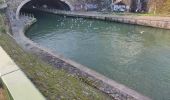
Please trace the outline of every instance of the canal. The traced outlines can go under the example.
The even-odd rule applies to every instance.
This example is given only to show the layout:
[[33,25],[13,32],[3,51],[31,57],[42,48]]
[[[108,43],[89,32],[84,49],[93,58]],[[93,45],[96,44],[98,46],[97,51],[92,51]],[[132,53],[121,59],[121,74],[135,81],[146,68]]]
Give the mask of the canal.
[[170,36],[170,31],[166,30],[148,27],[117,23],[97,20],[78,18],[67,17],[39,12],[36,12],[35,15],[37,17],[38,21],[26,32],[26,36],[32,40],[40,45],[64,55],[64,56],[69,58],[98,72],[112,79],[133,89],[155,100],[166,100],[170,99]]

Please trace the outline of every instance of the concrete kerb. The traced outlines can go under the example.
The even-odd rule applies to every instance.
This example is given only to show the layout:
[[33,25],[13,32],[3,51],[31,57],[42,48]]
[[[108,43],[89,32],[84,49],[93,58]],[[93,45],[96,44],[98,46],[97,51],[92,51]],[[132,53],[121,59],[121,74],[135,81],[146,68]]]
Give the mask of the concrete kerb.
[[[78,75],[79,77],[83,77],[83,78],[92,80],[93,82],[91,85],[103,92],[109,95],[115,99],[118,100],[149,100],[151,99],[147,97],[142,95],[131,89],[108,78],[78,63],[71,60],[56,52],[53,52],[49,50],[46,48],[42,47],[36,43],[35,43],[29,39],[25,36],[25,32],[35,21],[30,22],[32,23],[27,23],[27,25],[22,29],[20,29],[19,36],[22,40],[20,40],[20,44],[23,48],[29,52],[35,53],[35,54],[39,56],[43,59],[47,61],[51,64],[58,68],[64,69],[65,70],[72,74]],[[64,66],[65,65],[67,66]]]
[[1,46],[0,48],[0,62],[1,60],[0,65],[0,77],[15,71],[17,70],[21,70],[19,68],[10,58],[2,48]]
[[1,80],[7,89],[10,94],[10,96],[11,96],[13,100],[45,100],[44,96],[41,94],[33,84],[20,69],[12,60],[6,52],[0,47],[0,61],[3,61],[1,62],[0,63],[0,76]]

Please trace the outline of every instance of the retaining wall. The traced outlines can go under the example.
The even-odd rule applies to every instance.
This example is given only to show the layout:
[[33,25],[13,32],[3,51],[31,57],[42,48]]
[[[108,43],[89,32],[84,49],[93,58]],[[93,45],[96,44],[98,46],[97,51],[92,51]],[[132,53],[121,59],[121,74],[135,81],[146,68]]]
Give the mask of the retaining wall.
[[104,20],[109,21],[124,23],[129,24],[139,25],[153,27],[157,28],[170,29],[170,17],[159,17],[143,16],[139,16],[135,15],[137,16],[130,15],[132,16],[125,15],[123,16],[119,15],[107,14],[103,14],[99,12],[75,12],[63,11],[52,9],[36,9],[38,10],[50,13],[56,14],[69,16],[76,17],[88,18]]

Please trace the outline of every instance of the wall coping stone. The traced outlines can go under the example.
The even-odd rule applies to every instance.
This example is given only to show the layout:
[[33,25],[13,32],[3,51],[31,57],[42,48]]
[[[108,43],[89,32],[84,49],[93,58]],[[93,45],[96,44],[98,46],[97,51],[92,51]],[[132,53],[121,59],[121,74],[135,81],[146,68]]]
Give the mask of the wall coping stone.
[[33,84],[22,71],[11,59],[7,53],[0,47],[0,77],[2,81],[7,88],[10,94],[14,100],[45,100],[44,96],[41,94]]

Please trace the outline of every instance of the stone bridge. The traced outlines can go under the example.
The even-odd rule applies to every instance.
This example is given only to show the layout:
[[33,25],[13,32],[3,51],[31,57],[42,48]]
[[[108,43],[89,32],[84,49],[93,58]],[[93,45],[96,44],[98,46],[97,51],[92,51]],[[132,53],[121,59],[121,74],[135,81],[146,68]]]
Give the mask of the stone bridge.
[[[23,6],[31,2],[34,2],[36,6],[36,3],[46,2],[47,3],[52,2],[54,4],[55,2],[56,6],[58,6],[62,7],[62,3],[63,4],[68,6],[70,11],[84,11],[90,9],[90,10],[93,9],[97,10],[101,9],[102,5],[105,5],[106,4],[106,0],[105,3],[103,0],[6,0],[8,6],[8,10],[12,11],[11,12],[11,13],[15,13],[16,20],[17,19],[19,19],[20,11]],[[108,1],[110,0],[107,0]]]
[[[19,16],[21,8],[27,4],[31,2],[35,4],[36,5],[37,3],[41,4],[41,3],[45,5],[46,2],[47,4],[51,2],[51,4],[55,5],[62,8],[65,7],[62,5],[68,6],[69,10],[74,11],[82,11],[93,10],[97,11],[98,10],[102,11],[106,11],[110,9],[111,9],[112,0],[11,0],[6,0],[8,5],[8,9],[14,13],[15,13],[15,16],[18,20],[19,18]],[[136,9],[136,2],[141,0],[113,0],[114,1],[121,1],[125,4],[130,7],[130,10],[132,10],[136,11],[137,7]],[[147,1],[149,0],[145,0],[143,1]],[[151,8],[146,8],[149,9]]]
[[[19,16],[21,8],[28,3],[34,0],[7,0],[8,10],[9,10],[13,13],[15,13],[15,16],[18,20],[19,18]],[[68,5],[71,11],[75,10],[74,9],[73,5],[75,5],[73,4],[79,0],[56,0],[57,2],[55,3],[62,3]],[[44,1],[42,0],[41,0],[39,1]]]

